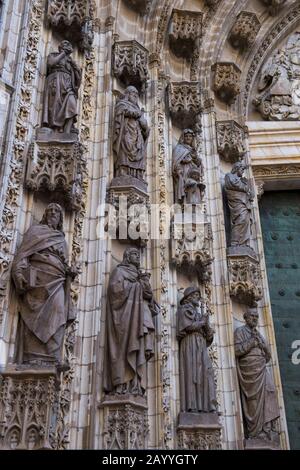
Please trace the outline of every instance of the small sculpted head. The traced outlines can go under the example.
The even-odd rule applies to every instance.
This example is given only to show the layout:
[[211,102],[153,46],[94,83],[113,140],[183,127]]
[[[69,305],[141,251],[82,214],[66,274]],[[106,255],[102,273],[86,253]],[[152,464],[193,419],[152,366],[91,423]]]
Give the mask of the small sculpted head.
[[138,90],[133,86],[128,86],[125,91],[125,93],[124,95],[127,100],[136,105],[138,104],[138,100],[139,96]]
[[67,40],[63,40],[59,45],[58,48],[59,52],[60,52],[64,51],[67,55],[71,55],[73,52],[73,47],[71,43]]
[[60,205],[56,203],[50,203],[47,207],[44,213],[43,217],[41,221],[41,224],[47,225],[55,230],[57,230],[62,231],[63,227],[63,213],[62,209]]
[[232,168],[231,173],[236,174],[240,177],[242,177],[244,172],[246,168],[246,165],[241,161],[239,161],[235,163]]
[[258,324],[258,322],[259,316],[256,308],[248,308],[246,312],[244,314],[244,319],[247,325],[252,329],[256,328]]
[[140,254],[138,249],[136,248],[132,248],[132,247],[126,249],[123,255],[123,262],[125,262],[127,264],[131,264],[138,268],[140,267]]

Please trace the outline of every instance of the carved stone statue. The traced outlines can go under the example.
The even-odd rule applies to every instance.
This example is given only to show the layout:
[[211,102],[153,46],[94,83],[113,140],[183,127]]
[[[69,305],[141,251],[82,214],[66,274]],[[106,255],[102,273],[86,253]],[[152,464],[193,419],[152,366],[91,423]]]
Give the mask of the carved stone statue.
[[65,366],[61,363],[62,356],[62,347],[66,325],[75,319],[75,314],[70,296],[70,280],[77,274],[68,264],[68,256],[65,238],[63,231],[63,215],[61,207],[57,204],[51,203],[46,209],[40,224],[34,225],[25,233],[23,240],[15,256],[12,268],[12,275],[19,297],[20,316],[19,345],[18,362],[39,365],[55,364],[59,367]]
[[184,292],[177,314],[177,335],[179,342],[179,366],[180,388],[180,407],[182,412],[190,412],[194,413],[203,412],[215,412],[217,407],[216,394],[212,364],[208,354],[208,347],[212,344],[214,333],[209,323],[209,318],[204,312],[203,306],[200,302],[200,291],[194,287],[188,287]]
[[150,130],[146,120],[143,115],[143,110],[141,110],[138,104],[138,92],[136,88],[132,86],[128,86],[125,91],[124,95],[121,96],[117,102],[115,108],[113,139],[113,147],[115,158],[115,176],[131,176],[144,181],[144,176],[146,168],[146,149]]
[[49,54],[47,62],[47,75],[45,87],[42,126],[63,133],[77,132],[74,126],[78,113],[77,109],[78,91],[81,84],[82,74],[81,70],[72,59],[71,56],[73,49],[69,41],[65,40],[60,43],[58,48],[59,52]]
[[203,193],[205,186],[202,182],[203,172],[202,160],[197,155],[194,143],[195,135],[191,129],[185,129],[182,134],[176,146],[173,151],[173,174],[174,182],[175,202],[182,204],[188,203],[195,204],[201,204]]
[[149,274],[141,271],[140,266],[140,256],[137,248],[127,248],[124,253],[122,263],[117,266],[110,275],[107,300],[106,339],[104,373],[104,388],[106,393],[117,394],[130,394],[143,396],[146,389],[146,363],[154,355],[154,328],[153,317],[159,313],[159,307],[154,299],[149,280]]
[[229,205],[231,222],[231,246],[250,246],[251,230],[252,219],[251,218],[251,212],[252,202],[254,198],[254,195],[248,180],[242,176],[246,167],[243,162],[236,162],[232,168],[231,173],[226,174],[225,179],[225,189]]
[[246,438],[261,438],[271,440],[276,434],[275,421],[279,416],[279,409],[276,394],[275,386],[267,368],[267,364],[271,358],[270,350],[268,345],[260,333],[256,329],[258,322],[258,314],[256,309],[249,309],[244,315],[246,325],[236,329],[234,334],[235,352],[237,360],[237,370],[239,381]]

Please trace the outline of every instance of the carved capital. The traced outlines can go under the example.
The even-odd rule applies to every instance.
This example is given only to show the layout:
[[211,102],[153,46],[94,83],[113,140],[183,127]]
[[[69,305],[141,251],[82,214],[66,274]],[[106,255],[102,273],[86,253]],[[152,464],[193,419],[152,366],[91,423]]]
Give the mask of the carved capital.
[[191,58],[194,52],[194,50],[198,45],[198,41],[202,33],[202,23],[203,13],[183,10],[173,9],[170,25],[169,34],[170,46],[176,56],[181,57]]
[[35,192],[49,192],[55,195],[55,199],[62,202],[68,210],[79,210],[82,198],[83,191],[82,184],[84,175],[86,171],[86,162],[83,156],[83,146],[79,142],[71,143],[64,142],[60,143],[40,142],[34,142],[31,146],[29,151],[27,171],[25,184],[28,189]]
[[51,449],[51,434],[55,416],[54,406],[57,399],[57,394],[56,371],[51,369],[39,370],[14,370],[12,369],[2,373],[0,377],[1,382],[0,387],[0,449],[12,450],[16,449],[25,450]]
[[47,19],[52,28],[59,31],[64,37],[72,42],[77,44],[80,49],[85,50],[91,49],[94,37],[93,23],[95,10],[95,4],[94,0],[48,0]]
[[196,116],[201,113],[201,95],[199,82],[170,82],[168,89],[168,99],[171,118],[176,126],[182,129],[195,126],[196,121]]
[[268,12],[273,16],[277,15],[279,12],[283,7],[286,2],[286,0],[261,0],[262,3],[268,7]]
[[235,121],[231,120],[226,121],[220,121],[216,122],[217,139],[217,143],[218,151],[221,156],[225,161],[233,163],[243,158],[244,154],[246,153],[245,140],[245,132],[243,127]]
[[228,104],[232,104],[235,100],[237,96],[240,92],[240,83],[241,71],[234,63],[228,62],[220,62],[213,65],[212,69],[214,73],[214,81],[213,88],[215,92],[220,99]]
[[256,302],[262,298],[261,273],[257,257],[249,251],[244,253],[234,253],[234,249],[229,249],[227,257],[230,282],[230,295],[239,302],[252,307],[256,305]]
[[148,51],[140,44],[136,40],[130,41],[115,41],[113,48],[113,62],[112,60],[113,73],[120,81],[125,86],[134,85],[139,91],[143,91],[147,86],[147,80],[149,79],[148,64]]
[[124,1],[127,5],[128,6],[136,12],[136,11],[140,13],[139,14],[143,15],[148,13],[150,9],[152,2],[152,0],[124,0]]
[[259,30],[261,26],[259,21],[255,13],[244,11],[242,11],[237,17],[234,25],[229,35],[229,39],[232,46],[241,50],[249,49],[254,43],[256,39]]

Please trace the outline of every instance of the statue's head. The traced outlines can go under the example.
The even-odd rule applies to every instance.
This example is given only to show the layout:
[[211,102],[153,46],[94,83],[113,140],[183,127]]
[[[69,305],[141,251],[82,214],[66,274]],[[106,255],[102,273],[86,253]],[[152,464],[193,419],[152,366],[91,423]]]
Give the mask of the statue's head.
[[257,308],[248,308],[244,314],[243,316],[246,323],[251,329],[256,328],[258,324],[259,315],[258,314]]
[[138,90],[133,86],[128,86],[125,91],[124,96],[125,99],[133,103],[134,104],[138,104],[138,100],[139,96]]
[[181,299],[180,304],[191,303],[195,306],[198,306],[201,298],[200,290],[196,287],[195,286],[191,286],[187,288],[186,288],[184,292],[183,298]]
[[131,264],[137,267],[138,269],[140,266],[140,254],[138,249],[133,247],[132,247],[125,249],[123,256],[123,262],[126,264]]
[[189,129],[185,129],[182,133],[180,139],[179,138],[179,143],[183,144],[183,143],[188,145],[193,146],[194,138],[195,138],[195,134],[193,130]]
[[73,47],[71,43],[67,40],[63,40],[59,45],[58,48],[59,52],[65,51],[67,55],[68,55],[72,54],[73,50]]
[[56,230],[63,231],[63,213],[62,209],[60,205],[56,203],[50,203],[47,207],[40,223],[44,225],[47,225],[52,228]]
[[246,164],[241,161],[235,162],[232,168],[231,173],[236,174],[240,177],[242,177],[244,172],[247,167]]

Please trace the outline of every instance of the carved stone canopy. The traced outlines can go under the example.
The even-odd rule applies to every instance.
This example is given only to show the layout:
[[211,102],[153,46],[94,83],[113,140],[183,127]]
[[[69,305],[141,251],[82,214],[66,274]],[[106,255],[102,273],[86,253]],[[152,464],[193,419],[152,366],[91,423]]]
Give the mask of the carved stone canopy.
[[142,16],[143,15],[149,12],[152,2],[152,0],[124,0],[125,3],[131,8],[135,11],[139,12]]
[[256,14],[252,12],[242,11],[237,17],[234,25],[229,35],[229,40],[233,47],[243,50],[250,48],[254,43],[256,39],[259,30],[261,26]]
[[67,39],[73,43],[76,43],[81,50],[89,50],[92,46],[94,36],[93,27],[93,23],[95,8],[94,0],[48,0],[47,18],[50,25]]
[[132,85],[136,87],[139,91],[143,91],[147,86],[147,80],[149,79],[148,64],[148,51],[140,44],[136,40],[130,41],[116,41],[113,46],[113,59],[112,61],[113,73],[125,87]]
[[59,143],[41,142],[35,141],[30,147],[28,159],[26,178],[25,182],[27,189],[34,192],[45,193],[50,197],[51,201],[60,202],[69,210],[78,210],[81,204],[83,187],[82,186],[83,180],[86,169],[86,162],[83,156],[83,146],[78,142],[68,142]]
[[228,120],[226,121],[220,121],[216,122],[217,139],[217,143],[218,151],[222,159],[228,162],[232,162],[233,163],[239,160],[241,160],[246,152],[245,141],[245,131],[243,127],[234,120]]
[[286,0],[261,0],[262,3],[268,7],[268,10],[270,14],[274,16],[278,14],[280,10],[284,5],[286,2]]
[[232,104],[235,100],[237,96],[240,92],[240,83],[241,71],[234,63],[230,62],[220,62],[213,65],[212,70],[214,73],[214,79],[213,88],[216,94],[220,99],[228,104]]
[[199,82],[190,82],[184,81],[182,82],[171,82],[168,87],[168,98],[170,114],[173,121],[176,126],[182,129],[193,127],[197,121],[197,117],[201,112],[201,95]]
[[227,254],[229,278],[230,284],[230,295],[241,303],[253,307],[262,297],[261,274],[258,258],[253,251],[247,247],[235,247],[237,248],[230,247]]
[[191,11],[174,9],[171,16],[169,32],[170,47],[177,57],[182,57],[191,58],[195,49],[198,45],[198,41],[202,33],[202,23],[203,13]]

